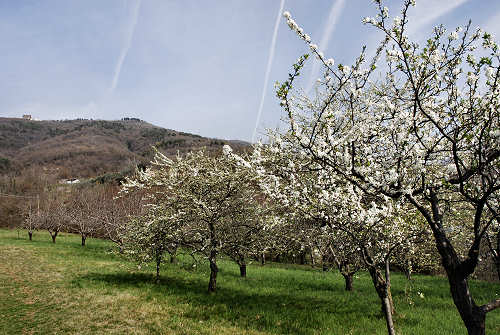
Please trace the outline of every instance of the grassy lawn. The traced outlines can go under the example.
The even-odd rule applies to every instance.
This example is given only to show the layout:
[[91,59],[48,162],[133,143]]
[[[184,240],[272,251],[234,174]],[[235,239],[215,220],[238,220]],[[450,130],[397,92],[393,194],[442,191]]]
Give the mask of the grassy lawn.
[[[18,231],[0,230],[0,334],[212,334],[386,334],[378,300],[368,276],[362,272],[354,282],[355,292],[344,292],[343,279],[336,271],[324,273],[319,270],[306,267],[269,264],[263,267],[257,264],[248,266],[248,278],[240,279],[238,266],[228,261],[219,261],[218,294],[212,295],[206,294],[209,272],[208,265],[201,263],[193,270],[190,257],[180,257],[179,264],[163,264],[161,284],[154,284],[153,267],[140,269],[136,265],[109,251],[114,247],[110,242],[89,238],[87,247],[81,247],[79,236],[64,233],[53,246],[47,232],[36,232],[31,243],[23,231],[18,239]],[[445,277],[415,276],[411,284],[398,274],[393,274],[393,294],[397,312],[395,321],[398,334],[466,334],[465,330],[451,299]],[[474,296],[479,303],[500,294],[499,283],[471,282]],[[500,309],[490,313],[487,318],[487,334],[500,334]]]

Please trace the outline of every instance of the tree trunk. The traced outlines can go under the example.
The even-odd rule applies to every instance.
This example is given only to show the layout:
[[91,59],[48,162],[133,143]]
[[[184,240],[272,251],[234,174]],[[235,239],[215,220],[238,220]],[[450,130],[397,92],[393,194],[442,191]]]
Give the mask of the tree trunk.
[[81,237],[81,246],[85,246],[86,238],[85,234],[84,236],[83,234]]
[[328,270],[328,266],[327,259],[326,255],[322,255],[322,268],[323,272],[329,271]]
[[347,274],[342,273],[343,278],[344,276],[345,282],[345,290],[348,291],[353,291],[353,278],[354,274],[352,273],[345,273]]
[[240,276],[242,277],[246,277],[246,264],[244,261],[239,264],[240,270]]
[[306,263],[306,253],[304,250],[302,253],[301,251],[299,258],[300,256],[300,263],[301,265],[305,265]]
[[[500,280],[500,228],[496,236],[496,249],[493,254],[496,268],[499,282]],[[500,222],[498,222],[499,223],[500,225]]]
[[261,264],[262,266],[265,265],[266,262],[265,253],[262,253],[261,256]]
[[216,280],[218,269],[216,262],[217,251],[213,250],[210,253],[209,261],[210,263],[210,270],[211,270],[209,283],[208,287],[208,291],[209,293],[216,292]]
[[386,323],[388,331],[388,335],[395,335],[395,333],[392,315],[391,311],[392,307],[392,303],[388,297],[387,297],[382,300],[383,311],[386,319]]
[[55,233],[51,233],[52,242],[55,243],[56,243],[56,239],[58,232],[53,232]]
[[28,233],[29,237],[29,240],[32,241],[32,236],[33,234],[30,230]]
[[393,320],[392,315],[393,317],[392,311],[393,313],[392,303],[390,299],[390,287],[388,287],[386,282],[382,276],[380,272],[375,266],[371,265],[368,268],[370,274],[375,288],[381,302],[382,311],[385,317],[388,333],[388,335],[395,335]]
[[407,280],[411,280],[412,278],[412,264],[411,259],[408,259],[407,261],[407,265],[405,271],[405,273]]
[[472,273],[475,267],[472,263],[467,265],[461,262],[458,255],[442,229],[441,224],[428,219],[430,225],[436,241],[436,245],[441,258],[441,262],[446,272],[450,286],[451,295],[469,335],[483,335],[485,332],[486,313],[479,308],[474,301],[469,290],[469,284],[467,280],[468,274]]
[[170,263],[172,264],[177,263],[177,252],[178,248],[177,244],[173,244],[169,247],[171,248],[167,248],[167,252],[169,253],[170,257]]
[[388,257],[385,262],[385,278],[387,290],[387,294],[390,305],[391,316],[392,315],[396,314],[395,313],[394,303],[393,302],[391,290],[391,286],[390,267],[390,262]]
[[497,272],[498,279],[500,282],[500,258],[497,258],[495,261],[496,268]]
[[[467,330],[469,335],[485,335],[485,324],[486,312],[476,305],[471,295],[468,284],[467,278],[474,270],[477,264],[479,245],[480,239],[475,239],[476,246],[473,244],[469,250],[468,258],[462,262],[459,257],[450,241],[446,235],[441,222],[442,216],[440,212],[437,196],[431,190],[431,194],[432,215],[420,206],[419,210],[425,217],[433,233],[437,249],[441,257],[441,262],[447,274],[450,287],[450,291],[454,302]],[[481,204],[477,204],[474,220],[480,220],[482,208]]]
[[156,262],[156,281],[155,279],[156,284],[159,284],[160,282],[160,270],[161,258],[157,257]]
[[451,292],[454,302],[467,329],[469,335],[485,335],[485,323],[486,313],[479,307],[475,303],[470,294],[467,279],[461,279],[448,274],[448,278]]

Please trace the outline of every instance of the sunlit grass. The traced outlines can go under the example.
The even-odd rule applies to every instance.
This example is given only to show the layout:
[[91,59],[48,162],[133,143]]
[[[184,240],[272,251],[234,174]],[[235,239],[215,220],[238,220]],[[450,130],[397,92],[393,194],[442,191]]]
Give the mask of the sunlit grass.
[[[306,266],[284,266],[280,264],[269,264],[263,267],[257,264],[249,264],[248,278],[239,278],[239,268],[229,261],[219,261],[218,292],[214,295],[207,294],[209,269],[203,262],[195,268],[191,267],[192,258],[180,255],[178,264],[165,264],[162,268],[162,279],[159,285],[154,283],[153,267],[138,269],[137,265],[109,252],[114,247],[110,242],[89,238],[87,247],[81,247],[79,237],[71,234],[62,234],[53,245],[47,232],[36,232],[33,242],[27,241],[27,234],[21,233],[19,239],[16,231],[0,230],[0,334],[34,333],[39,334],[60,333],[143,334],[386,334],[385,323],[382,317],[378,300],[367,275],[363,272],[354,280],[355,292],[343,291],[343,278],[335,271],[324,273]],[[446,279],[440,277],[418,276],[410,283],[401,275],[393,274],[393,294],[397,311],[395,321],[398,334],[466,334],[465,329],[451,300]],[[500,294],[500,285],[496,283],[473,282],[471,286],[475,297],[480,302]],[[500,310],[487,315],[488,334],[500,334]]]

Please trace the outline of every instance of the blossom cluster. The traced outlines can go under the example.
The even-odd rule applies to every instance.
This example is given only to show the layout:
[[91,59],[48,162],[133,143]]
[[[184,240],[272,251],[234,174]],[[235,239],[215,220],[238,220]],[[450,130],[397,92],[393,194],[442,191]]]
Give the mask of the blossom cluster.
[[334,60],[332,58],[326,59],[322,51],[318,49],[318,45],[312,42],[310,36],[304,32],[303,28],[300,27],[293,19],[288,11],[285,11],[283,14],[287,21],[288,26],[303,40],[307,43],[311,51],[316,54],[319,60],[332,68],[334,64]]

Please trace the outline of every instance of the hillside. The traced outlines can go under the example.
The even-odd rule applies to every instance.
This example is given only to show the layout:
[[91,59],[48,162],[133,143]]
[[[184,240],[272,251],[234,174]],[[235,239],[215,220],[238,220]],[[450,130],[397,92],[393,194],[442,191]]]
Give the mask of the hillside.
[[140,120],[126,118],[119,121],[87,120],[82,119],[58,121],[34,121],[15,118],[0,118],[0,172],[6,172],[34,166],[41,166],[46,171],[50,171],[57,174],[59,178],[67,178],[90,177],[111,172],[121,171],[139,163],[147,163],[151,158],[153,145],[169,156],[175,155],[178,151],[183,153],[196,148],[205,147],[210,150],[220,149],[223,144],[230,144],[235,150],[241,150],[248,147],[248,143],[240,141],[225,141],[158,127]]

